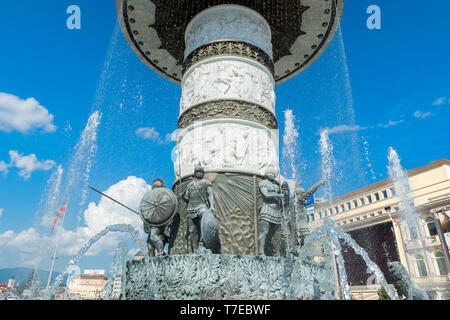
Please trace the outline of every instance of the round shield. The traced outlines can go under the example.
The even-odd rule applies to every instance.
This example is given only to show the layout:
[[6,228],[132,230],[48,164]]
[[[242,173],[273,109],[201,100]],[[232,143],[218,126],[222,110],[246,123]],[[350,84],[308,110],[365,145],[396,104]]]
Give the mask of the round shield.
[[156,227],[162,226],[168,223],[172,219],[176,212],[178,207],[178,202],[176,197],[173,192],[166,188],[156,188],[147,192],[144,196],[141,201],[140,206],[141,217],[143,221],[151,226]]
[[202,238],[206,248],[210,249],[214,253],[219,253],[220,251],[219,229],[218,222],[212,210],[208,209],[203,212],[201,222],[201,228]]

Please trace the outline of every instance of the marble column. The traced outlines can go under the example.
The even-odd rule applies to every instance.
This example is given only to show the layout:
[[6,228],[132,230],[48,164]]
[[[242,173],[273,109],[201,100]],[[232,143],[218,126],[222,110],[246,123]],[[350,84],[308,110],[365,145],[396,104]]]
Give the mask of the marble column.
[[269,170],[279,171],[277,120],[275,116],[275,88],[273,58],[270,26],[260,14],[246,7],[235,5],[220,5],[206,9],[193,18],[186,28],[185,37],[186,48],[181,87],[182,93],[178,123],[177,145],[179,152],[179,156],[174,166],[177,179],[193,174],[195,165],[200,162],[207,172],[228,172],[263,175]]

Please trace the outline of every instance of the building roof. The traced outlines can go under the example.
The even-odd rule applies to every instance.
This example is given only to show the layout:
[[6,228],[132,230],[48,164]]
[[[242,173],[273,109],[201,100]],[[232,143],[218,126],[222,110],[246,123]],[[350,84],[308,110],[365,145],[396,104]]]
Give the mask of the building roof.
[[109,278],[105,276],[96,275],[96,276],[83,275],[79,277],[79,279],[83,279],[98,280],[106,280]]
[[[355,190],[337,197],[332,200],[333,203],[338,202],[342,202],[351,199],[364,193],[370,193],[371,191],[380,189],[388,186],[392,183],[390,178],[387,178],[380,181],[359,189]],[[450,160],[446,158],[444,158],[431,162],[427,165],[409,170],[407,172],[408,178],[436,168],[446,165],[450,165]],[[329,201],[325,201],[315,204],[319,207],[325,207],[329,206]]]

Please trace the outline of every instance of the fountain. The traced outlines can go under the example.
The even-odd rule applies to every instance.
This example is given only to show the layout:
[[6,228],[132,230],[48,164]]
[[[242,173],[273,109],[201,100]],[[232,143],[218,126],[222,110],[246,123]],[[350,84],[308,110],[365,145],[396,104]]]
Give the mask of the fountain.
[[[103,300],[109,300],[112,288],[112,284],[114,280],[114,277],[118,276],[119,270],[119,266],[122,270],[125,268],[127,255],[128,251],[128,245],[125,241],[121,241],[117,247],[115,253],[113,261],[110,268],[109,273],[110,276],[106,284],[104,294]],[[118,263],[121,262],[121,264]]]
[[[178,197],[175,215],[170,225],[169,254],[147,257],[140,261],[128,262],[124,275],[125,299],[164,299],[239,298],[309,299],[330,298],[336,296],[331,265],[319,261],[299,259],[280,247],[280,225],[286,226],[285,216],[297,214],[290,203],[289,188],[280,189],[280,173],[278,153],[278,126],[275,114],[275,86],[299,74],[315,61],[324,51],[337,31],[343,8],[343,0],[326,1],[306,0],[299,4],[275,1],[259,2],[245,0],[226,2],[218,0],[169,2],[165,1],[116,0],[120,26],[130,47],[147,66],[170,81],[180,84],[182,89],[177,137],[177,158],[174,165],[175,179],[172,189]],[[160,217],[168,208],[159,209],[152,190],[143,200],[142,217],[149,234],[154,232],[164,240]],[[297,179],[293,152],[283,155],[289,159],[292,178]],[[297,137],[285,135],[286,142],[292,145]],[[286,112],[286,120],[293,119],[292,113]],[[304,286],[293,286],[300,278]],[[283,197],[284,201],[273,201],[274,197]],[[150,235],[149,239],[158,241],[158,237]],[[211,243],[221,243],[215,247]]]
[[[308,67],[322,54],[337,32],[343,9],[343,0],[303,0],[301,5],[277,1],[258,2],[249,0],[231,1],[211,0],[206,1],[116,0],[120,27],[130,47],[147,66],[170,81],[180,84],[182,91],[177,136],[177,157],[174,164],[175,180],[170,191],[161,179],[143,198],[140,212],[145,232],[149,234],[148,247],[138,238],[138,232],[128,225],[109,226],[94,237],[74,255],[69,264],[47,292],[47,298],[51,297],[68,271],[94,243],[110,231],[130,232],[136,245],[147,254],[142,260],[125,262],[127,247],[122,241],[117,248],[110,269],[111,275],[117,274],[118,265],[122,260],[122,299],[135,300],[180,299],[287,299],[320,300],[337,299],[339,289],[345,299],[352,299],[341,249],[342,241],[359,254],[391,299],[398,299],[379,268],[350,236],[342,231],[327,217],[323,225],[298,241],[283,238],[287,229],[298,231],[302,213],[306,216],[306,198],[326,182],[325,192],[331,201],[331,180],[335,166],[333,149],[326,130],[321,133],[320,146],[323,180],[307,191],[296,185],[293,198],[288,187],[281,185],[278,149],[278,125],[275,113],[275,86],[297,75]],[[293,112],[288,109],[285,113],[286,120],[285,143],[288,147],[282,155],[289,161],[290,179],[298,179],[295,157],[295,147],[298,133],[295,129]],[[93,122],[97,128],[101,113],[93,113]],[[109,280],[103,298],[108,300],[111,289]],[[155,249],[159,240],[166,246],[164,251]],[[88,178],[90,167],[89,163],[84,181]],[[82,203],[87,197],[82,193]]]
[[[394,150],[391,146],[388,151],[388,162],[389,160],[388,171],[389,175],[394,184],[394,189],[396,194],[400,199],[400,204],[401,208],[400,213],[400,223],[403,224],[410,234],[410,238],[415,240],[420,244],[421,250],[425,257],[425,263],[427,270],[431,270],[432,263],[430,260],[430,254],[427,250],[424,233],[420,221],[420,215],[415,209],[413,201],[410,194],[411,192],[407,173],[401,165],[400,159],[395,149]],[[414,294],[410,292],[404,295],[412,299],[414,296],[419,297],[424,297],[428,299],[427,294],[419,288],[412,284],[411,280],[409,280],[410,285],[407,286],[418,293]],[[396,267],[394,271],[401,274],[403,272]]]
[[70,271],[71,267],[75,265],[88,250],[98,241],[110,232],[124,232],[130,234],[136,246],[142,250],[146,250],[146,246],[144,241],[139,238],[139,233],[133,226],[126,224],[119,224],[113,225],[107,227],[101,231],[93,237],[73,256],[63,272],[57,277],[51,287],[47,289],[45,295],[45,299],[50,299],[54,295],[65,275]]

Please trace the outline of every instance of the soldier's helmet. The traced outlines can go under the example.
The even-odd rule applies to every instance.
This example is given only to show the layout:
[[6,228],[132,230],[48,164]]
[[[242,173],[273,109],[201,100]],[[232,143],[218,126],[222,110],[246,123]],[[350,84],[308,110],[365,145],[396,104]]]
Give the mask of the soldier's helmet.
[[271,168],[267,169],[265,172],[265,176],[275,179],[277,175],[277,171],[275,169]]
[[305,192],[305,191],[302,187],[303,182],[302,184],[302,182],[298,182],[296,185],[294,192],[298,194]]
[[204,173],[204,169],[201,164],[200,161],[195,167],[194,174],[198,172],[200,172]]
[[161,178],[157,178],[152,181],[152,189],[157,188],[165,187],[166,186],[164,180],[161,179]]

